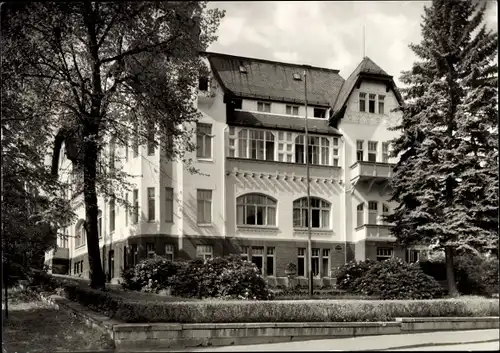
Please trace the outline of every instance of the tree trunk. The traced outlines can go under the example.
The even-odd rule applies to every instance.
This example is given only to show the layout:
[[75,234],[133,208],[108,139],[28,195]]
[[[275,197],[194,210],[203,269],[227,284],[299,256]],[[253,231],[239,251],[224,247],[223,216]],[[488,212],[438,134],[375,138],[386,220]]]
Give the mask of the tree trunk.
[[96,187],[96,180],[97,172],[96,168],[97,154],[97,145],[93,138],[87,138],[96,134],[84,134],[84,173],[84,195],[86,218],[86,226],[87,246],[89,265],[90,284],[91,288],[101,289],[105,289],[105,278],[100,258],[97,215],[98,217],[98,211]]
[[448,290],[449,294],[451,297],[455,297],[459,295],[458,289],[457,289],[454,271],[454,249],[451,247],[446,247],[445,250],[446,272],[447,281],[448,285]]

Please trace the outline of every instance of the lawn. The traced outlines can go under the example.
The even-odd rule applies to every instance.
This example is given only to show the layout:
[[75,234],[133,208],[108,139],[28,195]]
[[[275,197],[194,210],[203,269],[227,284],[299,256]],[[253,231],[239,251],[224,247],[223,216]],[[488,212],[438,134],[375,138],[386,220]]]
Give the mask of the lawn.
[[[62,308],[57,310],[36,298],[29,296],[17,289],[13,289],[9,291],[8,319],[3,321],[4,331],[2,344],[8,353],[18,353],[70,351],[86,350],[97,351],[106,350],[112,352],[114,347],[111,339],[98,330],[87,327],[84,322],[71,313]],[[2,315],[6,315],[2,309]]]

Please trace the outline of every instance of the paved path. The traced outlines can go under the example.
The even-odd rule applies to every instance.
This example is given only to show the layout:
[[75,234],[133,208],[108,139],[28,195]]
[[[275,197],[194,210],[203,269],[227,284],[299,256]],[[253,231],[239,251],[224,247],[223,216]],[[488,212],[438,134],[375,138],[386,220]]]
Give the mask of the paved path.
[[[429,350],[445,350],[443,347],[457,344],[463,347],[470,346],[482,346],[476,344],[479,342],[484,342],[485,347],[498,347],[499,333],[498,329],[492,330],[482,330],[452,331],[429,333],[372,336],[318,340],[286,342],[281,343],[267,344],[195,348],[186,349],[185,351],[197,352],[206,351],[219,351],[223,352],[248,351],[348,351],[379,350],[420,350],[429,347]],[[462,350],[467,349],[453,346],[455,350]]]
[[407,349],[400,349],[400,351],[437,351],[435,350],[444,351],[500,351],[500,341],[494,342],[479,343],[471,344],[473,343],[467,344],[463,344],[444,346],[430,346],[417,348]]

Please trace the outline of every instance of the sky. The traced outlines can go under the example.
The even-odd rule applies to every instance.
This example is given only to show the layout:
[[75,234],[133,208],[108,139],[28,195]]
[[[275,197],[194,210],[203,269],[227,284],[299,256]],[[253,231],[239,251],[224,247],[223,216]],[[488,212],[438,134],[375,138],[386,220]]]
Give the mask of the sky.
[[[411,43],[418,44],[421,40],[421,31],[420,24],[424,6],[430,6],[430,1],[266,1],[262,2],[250,1],[210,1],[208,7],[227,10],[218,31],[218,40],[209,47],[209,51],[248,57],[310,65],[340,70],[340,74],[345,80],[363,58],[363,41],[364,43],[364,53],[395,79],[397,85],[401,86],[399,79],[401,71],[410,69],[416,58],[408,46]],[[487,3],[485,22],[488,28],[497,31],[497,1],[481,1]],[[363,25],[365,35],[363,40]]]

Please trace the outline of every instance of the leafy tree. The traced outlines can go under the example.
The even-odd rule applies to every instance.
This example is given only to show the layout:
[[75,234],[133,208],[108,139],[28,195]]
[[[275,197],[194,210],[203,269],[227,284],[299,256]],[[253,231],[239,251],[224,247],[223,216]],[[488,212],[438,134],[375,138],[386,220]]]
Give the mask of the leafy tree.
[[[5,44],[15,52],[20,64],[16,67],[17,75],[23,79],[23,90],[30,93],[33,107],[46,112],[56,128],[52,168],[53,175],[57,176],[60,150],[63,145],[83,190],[86,218],[85,223],[91,282],[93,288],[105,288],[105,279],[100,260],[97,219],[97,195],[116,197],[118,202],[123,202],[119,191],[129,187],[126,176],[115,162],[115,156],[103,154],[104,150],[114,149],[110,142],[119,147],[136,147],[150,141],[157,149],[160,145],[166,158],[180,158],[189,165],[184,152],[193,150],[192,130],[185,125],[197,121],[200,115],[194,103],[198,75],[206,68],[198,54],[216,39],[215,32],[224,13],[217,10],[206,10],[206,1],[99,2],[75,1],[71,2],[38,2],[9,6],[7,14],[8,25],[5,34]],[[172,137],[176,140],[181,149],[174,148]],[[23,99],[30,99],[23,94]]]
[[490,247],[498,247],[498,167],[497,64],[494,60],[497,53],[497,33],[488,30],[482,25],[485,9],[468,1],[456,1],[434,0],[430,7],[425,7],[423,18],[421,43],[410,47],[420,60],[414,63],[410,71],[403,72],[401,81],[408,86],[403,91],[407,104],[401,108],[403,115],[402,122],[396,129],[403,133],[393,141],[393,156],[400,156],[391,182],[394,190],[392,200],[400,203],[393,214],[386,218],[392,225],[392,233],[404,244],[427,242],[445,250],[448,282],[451,295],[458,294],[453,272],[453,256],[458,251],[482,251]]
[[31,104],[33,97],[27,94],[22,100],[19,92],[23,91],[23,83],[16,74],[19,61],[14,52],[6,48],[2,62],[2,104],[1,108],[2,118],[1,124],[2,132],[2,186],[1,190],[2,202],[2,262],[4,266],[4,275],[20,275],[34,268],[41,269],[46,251],[56,246],[57,236],[65,236],[57,233],[57,229],[70,223],[74,217],[68,202],[62,197],[64,185],[53,180],[50,169],[44,162],[44,158],[48,151],[51,132],[51,123],[44,111],[35,109]]

